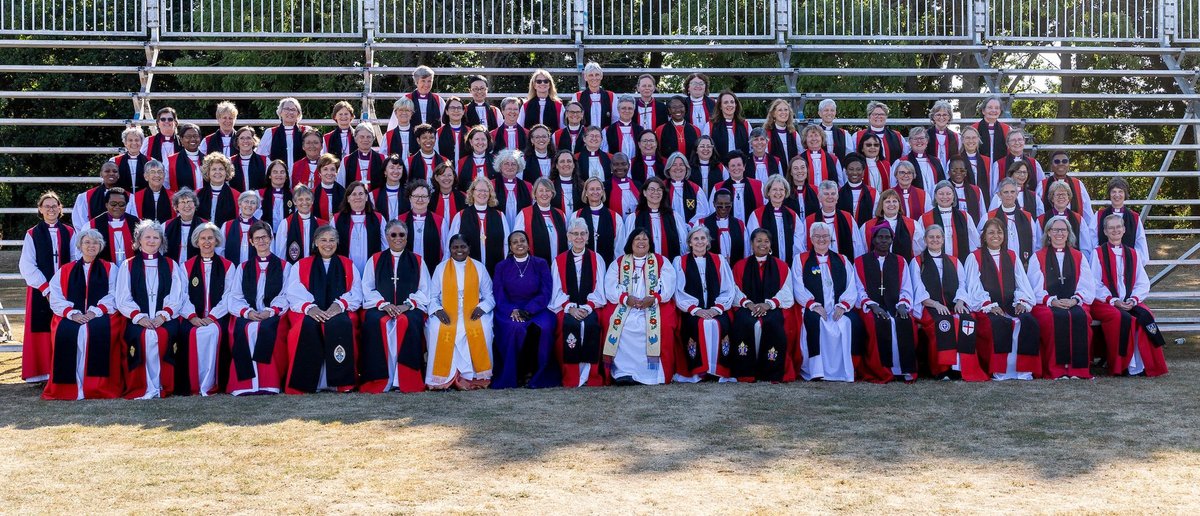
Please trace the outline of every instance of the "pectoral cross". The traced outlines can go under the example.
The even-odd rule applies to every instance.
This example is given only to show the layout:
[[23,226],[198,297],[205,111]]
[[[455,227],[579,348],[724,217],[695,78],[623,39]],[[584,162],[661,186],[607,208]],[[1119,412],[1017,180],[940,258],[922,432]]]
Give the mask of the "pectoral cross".
[[1058,279],[1060,280],[1060,284],[1066,285],[1065,284],[1065,279],[1064,274],[1060,270]]
[[392,276],[391,281],[393,285],[393,295],[395,298],[396,288],[397,290],[398,277],[394,269]]
[[885,291],[885,285],[881,282],[879,288],[881,300],[883,298]]

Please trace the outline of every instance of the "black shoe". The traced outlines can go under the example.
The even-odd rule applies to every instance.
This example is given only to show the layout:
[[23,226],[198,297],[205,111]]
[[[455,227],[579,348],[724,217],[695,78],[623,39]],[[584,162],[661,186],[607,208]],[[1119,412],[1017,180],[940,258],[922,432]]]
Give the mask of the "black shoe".
[[632,386],[639,384],[629,376],[621,376],[613,379],[613,386]]

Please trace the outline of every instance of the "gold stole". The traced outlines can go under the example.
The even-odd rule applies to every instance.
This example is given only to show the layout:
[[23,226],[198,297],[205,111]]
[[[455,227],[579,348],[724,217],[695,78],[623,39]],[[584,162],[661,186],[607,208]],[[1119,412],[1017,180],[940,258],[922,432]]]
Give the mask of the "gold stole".
[[[450,369],[452,362],[457,334],[456,330],[458,318],[463,316],[474,370],[479,374],[490,372],[492,366],[482,325],[481,319],[472,320],[470,316],[478,305],[479,295],[479,279],[473,260],[468,259],[465,263],[464,273],[465,283],[463,295],[463,313],[458,312],[459,307],[457,301],[443,304],[443,309],[449,316],[451,323],[439,329],[436,353],[434,359],[433,375],[438,378],[448,378],[451,373]],[[443,270],[442,285],[443,300],[456,298],[458,290],[455,262],[451,259]]]
[[[647,357],[660,357],[661,351],[659,304],[655,304],[647,309],[647,336],[646,353]],[[604,355],[611,357],[615,356],[625,319],[630,309],[627,304],[618,304],[605,339]],[[634,259],[632,255],[623,255],[618,261],[619,273],[618,284],[628,290],[633,277]],[[648,296],[657,288],[659,280],[658,260],[654,254],[648,254],[645,269]]]

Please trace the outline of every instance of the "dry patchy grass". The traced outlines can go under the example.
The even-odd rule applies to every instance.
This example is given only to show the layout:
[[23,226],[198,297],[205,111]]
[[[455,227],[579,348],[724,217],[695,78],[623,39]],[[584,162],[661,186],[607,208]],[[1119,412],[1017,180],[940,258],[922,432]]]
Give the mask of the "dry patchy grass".
[[969,384],[926,381],[913,385],[681,385],[664,387],[391,395],[333,395],[131,401],[43,402],[33,387],[17,383],[18,356],[0,354],[0,479],[0,507],[15,512],[467,512],[738,512],[892,511],[1113,512],[1122,511],[1193,512],[1200,507],[1200,449],[1197,438],[1200,349],[1194,342],[1168,349],[1173,373],[1162,379],[1101,378],[1095,381]]

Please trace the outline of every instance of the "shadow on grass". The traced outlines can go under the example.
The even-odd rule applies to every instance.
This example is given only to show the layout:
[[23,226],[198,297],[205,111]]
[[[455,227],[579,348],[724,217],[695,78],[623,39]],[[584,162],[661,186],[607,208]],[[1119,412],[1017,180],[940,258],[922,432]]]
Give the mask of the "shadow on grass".
[[[423,427],[447,427],[460,436],[453,449],[473,455],[482,465],[534,463],[578,449],[601,450],[621,458],[626,473],[669,472],[705,464],[717,469],[766,468],[777,459],[808,456],[863,468],[887,468],[946,460],[1032,468],[1048,479],[1086,474],[1098,465],[1119,460],[1147,460],[1157,453],[1176,451],[1200,453],[1194,429],[1200,426],[1200,354],[1195,343],[1167,350],[1173,373],[1164,378],[1102,378],[1092,381],[1048,381],[974,384],[923,381],[913,386],[817,383],[780,385],[688,385],[570,390],[564,389],[415,394],[186,398],[145,401],[46,402],[39,399],[36,387],[12,383],[0,384],[0,428],[31,431],[73,425],[95,428],[124,427],[182,432],[208,426],[259,427],[296,423],[375,425],[387,433]],[[0,359],[0,367],[9,368],[13,355]]]

